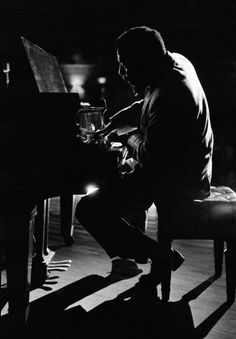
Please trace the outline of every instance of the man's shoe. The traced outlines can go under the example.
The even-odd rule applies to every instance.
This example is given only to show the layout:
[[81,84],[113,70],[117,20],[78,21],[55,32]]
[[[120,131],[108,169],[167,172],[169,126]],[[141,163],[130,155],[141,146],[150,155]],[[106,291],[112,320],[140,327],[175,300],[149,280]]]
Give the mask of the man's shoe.
[[144,256],[140,255],[141,256],[136,256],[135,258],[135,262],[138,264],[147,264],[149,263],[149,259],[148,256]]
[[128,259],[116,258],[112,260],[112,267],[110,275],[110,277],[116,277],[122,279],[126,279],[131,278],[140,274],[142,271],[137,265],[134,261]]
[[172,248],[171,250],[172,252],[172,271],[176,271],[183,263],[185,259],[184,258],[182,254],[178,251],[177,250]]
[[[150,274],[153,280],[156,280],[157,282],[161,280],[161,266],[164,264],[161,264],[160,260],[157,256],[156,260],[154,257],[152,260],[151,265],[151,269]],[[184,258],[180,252],[172,248],[171,247],[172,263],[172,271],[176,271],[183,263],[185,259]]]
[[[141,275],[140,279],[139,279],[138,283],[135,284],[135,286],[120,294],[118,298],[133,298],[147,296],[158,297],[157,292],[157,285],[160,283],[161,279],[160,265],[158,265],[159,260],[157,262],[154,260],[151,265],[151,271],[149,274],[145,275]],[[178,251],[174,249],[171,249],[172,259],[172,271],[176,271],[183,263],[185,259],[184,258],[182,254]]]

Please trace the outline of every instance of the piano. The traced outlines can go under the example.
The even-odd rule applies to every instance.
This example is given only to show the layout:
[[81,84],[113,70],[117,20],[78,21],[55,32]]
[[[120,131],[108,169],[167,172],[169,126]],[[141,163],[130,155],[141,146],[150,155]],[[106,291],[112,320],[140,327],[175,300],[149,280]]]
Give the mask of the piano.
[[[3,226],[6,251],[7,283],[9,310],[9,317],[16,328],[27,323],[29,311],[29,294],[30,290],[29,263],[32,258],[32,234],[33,224],[37,230],[37,208],[42,205],[43,200],[51,197],[84,193],[85,186],[91,181],[99,185],[109,179],[115,179],[117,172],[117,157],[114,153],[93,145],[85,145],[76,136],[74,117],[80,106],[80,100],[77,93],[43,93],[38,91],[32,78],[32,71],[25,59],[21,69],[29,75],[32,86],[20,86],[19,79],[24,80],[24,76],[12,76],[13,85],[11,89],[0,96],[0,152],[1,156],[0,171],[0,218]],[[99,162],[99,166],[95,165]]]

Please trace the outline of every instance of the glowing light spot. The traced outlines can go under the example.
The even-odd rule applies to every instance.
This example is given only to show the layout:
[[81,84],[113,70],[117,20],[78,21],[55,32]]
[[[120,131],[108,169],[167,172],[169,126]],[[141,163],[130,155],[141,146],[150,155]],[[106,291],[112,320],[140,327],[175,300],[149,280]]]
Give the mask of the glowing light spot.
[[105,78],[107,77],[101,77],[103,76],[97,78],[97,82],[102,85],[103,84],[105,84],[107,79]]
[[86,188],[86,193],[87,195],[92,193],[98,190],[98,187],[95,186],[91,184],[92,185],[88,185]]

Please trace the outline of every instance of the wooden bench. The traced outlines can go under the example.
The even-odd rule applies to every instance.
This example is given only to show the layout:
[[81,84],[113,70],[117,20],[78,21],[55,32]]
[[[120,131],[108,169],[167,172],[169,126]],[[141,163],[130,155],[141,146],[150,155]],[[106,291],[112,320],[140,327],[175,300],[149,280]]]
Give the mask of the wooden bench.
[[224,243],[226,243],[225,257],[226,269],[226,287],[227,301],[231,302],[235,301],[236,275],[236,193],[230,188],[223,185],[218,187],[211,187],[211,193],[209,197],[203,200],[186,201],[166,204],[165,206],[158,206],[158,239],[162,247],[165,263],[163,269],[163,275],[161,284],[162,296],[162,300],[169,300],[171,281],[171,257],[170,252],[171,244],[174,239],[210,239],[214,240],[215,259],[215,276],[221,276],[223,259]]

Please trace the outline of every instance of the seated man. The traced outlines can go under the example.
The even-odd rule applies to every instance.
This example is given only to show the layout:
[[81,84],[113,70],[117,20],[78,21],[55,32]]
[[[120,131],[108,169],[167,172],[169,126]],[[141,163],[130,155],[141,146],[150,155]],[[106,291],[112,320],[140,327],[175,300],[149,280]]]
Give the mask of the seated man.
[[[213,136],[206,96],[193,66],[187,58],[179,54],[167,51],[165,44],[159,32],[144,26],[131,28],[117,38],[117,57],[119,65],[119,75],[132,86],[135,93],[142,95],[141,99],[112,117],[110,122],[103,132],[105,136],[114,131],[118,133],[124,128],[125,134],[123,141],[132,156],[139,163],[132,171],[119,177],[114,181],[103,186],[93,194],[86,196],[79,201],[76,210],[76,216],[79,221],[100,244],[111,258],[118,256],[129,258],[144,256],[150,257],[151,263],[151,269],[149,274],[141,276],[140,280],[133,289],[135,295],[141,293],[154,290],[161,280],[163,260],[159,244],[138,229],[128,223],[125,217],[138,210],[147,210],[153,202],[159,207],[171,202],[198,199],[202,199],[209,196],[212,166]],[[172,269],[176,270],[184,260],[177,251],[173,251]],[[127,135],[127,127],[131,131]]]

